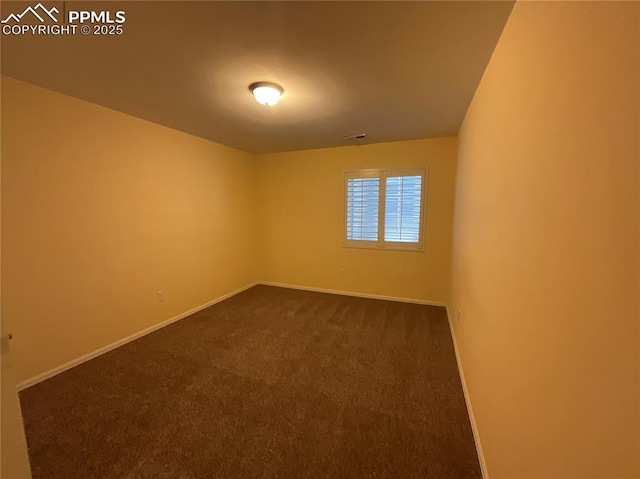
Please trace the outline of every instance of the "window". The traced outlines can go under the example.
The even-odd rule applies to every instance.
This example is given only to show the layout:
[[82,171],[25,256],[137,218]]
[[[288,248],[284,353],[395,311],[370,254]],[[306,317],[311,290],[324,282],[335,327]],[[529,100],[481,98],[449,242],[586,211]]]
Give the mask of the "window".
[[345,173],[345,246],[355,247],[418,250],[423,249],[423,234],[424,200],[426,191],[426,169],[415,170],[368,170]]

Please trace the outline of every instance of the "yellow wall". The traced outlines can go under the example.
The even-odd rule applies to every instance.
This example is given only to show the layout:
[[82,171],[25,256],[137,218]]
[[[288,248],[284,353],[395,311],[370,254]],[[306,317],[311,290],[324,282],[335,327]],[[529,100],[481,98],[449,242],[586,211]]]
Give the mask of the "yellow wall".
[[[7,339],[11,331],[5,324],[0,307],[0,477],[11,478],[31,479],[31,473],[21,408],[16,387],[11,340]],[[0,284],[1,282],[1,268],[2,262],[0,253]],[[0,291],[0,304],[1,302],[1,289]]]
[[[383,295],[439,302],[447,302],[449,289],[456,142],[455,138],[435,139],[258,155],[256,159],[258,171],[259,234],[261,238],[261,278],[267,281],[362,293]],[[344,172],[349,170],[396,168],[428,167],[428,181],[425,252],[391,251],[343,248],[344,220]]]
[[[252,155],[37,87],[4,77],[2,81],[2,317],[13,328],[18,381],[22,381],[207,302],[257,280],[254,251],[254,212]],[[161,304],[157,302],[156,290],[164,290],[166,298]]]
[[537,478],[640,478],[639,449],[639,212],[640,107],[639,48],[640,5],[636,2],[517,2],[473,100],[460,133],[456,199],[452,309],[462,311],[460,323],[454,328],[491,479]]

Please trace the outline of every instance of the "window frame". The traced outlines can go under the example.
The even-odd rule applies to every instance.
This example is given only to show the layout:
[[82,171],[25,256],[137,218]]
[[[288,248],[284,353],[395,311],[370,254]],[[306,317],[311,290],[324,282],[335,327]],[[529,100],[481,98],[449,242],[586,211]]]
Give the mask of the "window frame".
[[[428,174],[428,167],[420,168],[398,168],[353,170],[344,172],[343,202],[344,206],[343,229],[343,247],[347,248],[418,252],[423,252],[425,247],[426,214],[427,204]],[[401,177],[403,176],[421,176],[422,180],[420,200],[420,210],[419,239],[417,243],[410,242],[385,241],[386,197],[386,177]],[[362,240],[351,240],[347,238],[348,202],[348,179],[379,178],[378,221],[378,240],[374,241]]]

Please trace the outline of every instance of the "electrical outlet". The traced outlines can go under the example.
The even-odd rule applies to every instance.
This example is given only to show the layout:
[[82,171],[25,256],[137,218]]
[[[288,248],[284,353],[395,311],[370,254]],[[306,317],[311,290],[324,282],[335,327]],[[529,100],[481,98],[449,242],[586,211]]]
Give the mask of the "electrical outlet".
[[461,317],[461,310],[458,309],[457,312],[457,318],[456,316],[457,323],[460,323]]
[[341,268],[339,272],[339,274],[341,278],[345,278],[346,275],[345,270],[344,268]]
[[158,290],[157,293],[157,298],[158,302],[163,302],[164,300],[164,291],[162,290]]

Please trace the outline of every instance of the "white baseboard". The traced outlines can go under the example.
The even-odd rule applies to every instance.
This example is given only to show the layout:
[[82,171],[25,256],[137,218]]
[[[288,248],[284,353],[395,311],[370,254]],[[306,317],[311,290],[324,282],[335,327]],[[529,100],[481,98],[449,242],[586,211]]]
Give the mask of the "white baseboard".
[[425,300],[397,297],[380,295],[347,291],[336,290],[289,284],[265,281],[260,281],[256,284],[292,289],[333,294],[347,296],[366,298],[400,302],[437,306],[446,308],[446,303]]
[[489,475],[480,439],[479,433],[475,419],[471,402],[458,349],[457,342],[449,308],[447,304],[446,308],[448,321],[454,348],[455,355],[466,404],[469,416],[480,465],[483,479],[489,479]]
[[244,291],[254,286],[259,283],[254,282],[217,298],[171,318],[110,344],[52,369],[28,379],[20,383],[15,387],[20,391],[52,377],[85,362],[157,330],[177,321],[185,318],[195,313]]

